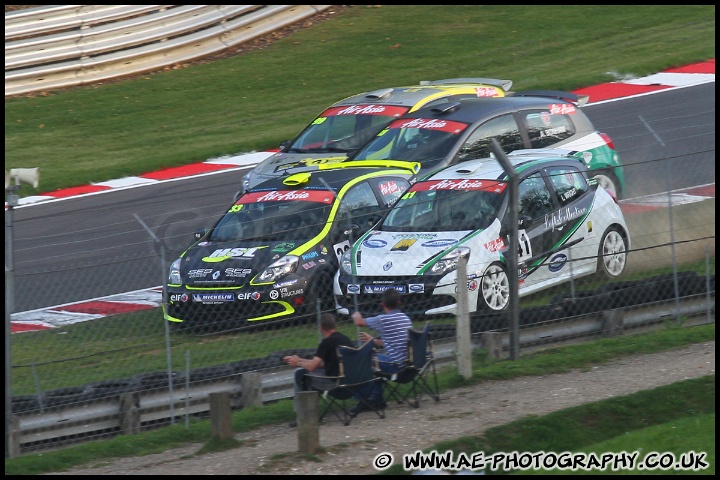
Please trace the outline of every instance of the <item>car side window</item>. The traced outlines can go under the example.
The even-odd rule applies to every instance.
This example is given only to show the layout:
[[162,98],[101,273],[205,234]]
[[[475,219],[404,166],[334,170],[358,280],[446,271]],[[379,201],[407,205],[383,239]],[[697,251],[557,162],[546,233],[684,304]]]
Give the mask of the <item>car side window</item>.
[[555,190],[560,205],[564,206],[583,195],[588,189],[588,185],[584,176],[578,169],[564,166],[546,168],[546,171],[550,178]]
[[458,152],[455,159],[458,162],[474,159],[488,157],[490,154],[490,142],[492,138],[496,138],[500,144],[505,153],[524,148],[518,125],[513,115],[509,114],[494,118],[484,123],[471,133]]
[[410,184],[407,179],[400,177],[391,178],[385,177],[381,177],[379,178],[374,178],[369,180],[369,183],[375,188],[382,200],[383,206],[388,207],[392,206],[409,188]]
[[[543,148],[550,147],[561,141],[566,139],[575,134],[576,130],[571,118],[574,113],[556,113],[550,110],[530,110],[522,113],[522,117],[525,124],[532,148]],[[571,111],[576,112],[574,106]]]
[[339,205],[338,219],[336,223],[340,230],[349,230],[351,225],[356,225],[361,229],[354,235],[356,236],[365,232],[375,223],[371,222],[373,215],[378,216],[383,208],[379,203],[369,183],[367,182],[362,182],[352,187],[346,194]]
[[551,212],[553,208],[550,191],[549,191],[545,182],[540,173],[538,172],[524,179],[519,185],[519,215],[529,217],[533,220],[546,214]]

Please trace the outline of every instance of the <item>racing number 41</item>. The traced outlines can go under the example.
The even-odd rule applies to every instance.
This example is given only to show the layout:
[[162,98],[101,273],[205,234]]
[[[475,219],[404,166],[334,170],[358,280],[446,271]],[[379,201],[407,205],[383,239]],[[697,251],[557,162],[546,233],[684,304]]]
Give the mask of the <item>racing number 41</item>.
[[519,229],[518,232],[518,261],[521,262],[526,260],[532,257],[532,248],[529,237],[525,229]]

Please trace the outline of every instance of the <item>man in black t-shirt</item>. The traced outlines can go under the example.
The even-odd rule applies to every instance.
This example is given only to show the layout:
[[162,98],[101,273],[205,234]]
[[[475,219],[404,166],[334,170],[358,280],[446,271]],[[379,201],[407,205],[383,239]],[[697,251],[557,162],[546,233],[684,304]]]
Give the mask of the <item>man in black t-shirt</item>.
[[[286,364],[296,367],[294,391],[297,400],[297,392],[309,390],[308,379],[316,389],[334,388],[335,381],[327,378],[310,378],[314,377],[331,377],[339,375],[339,362],[337,354],[337,350],[340,345],[354,347],[352,340],[337,330],[337,324],[333,315],[325,312],[320,319],[320,329],[323,339],[319,344],[312,359],[305,359],[295,355],[287,356],[282,359]],[[295,426],[295,422],[291,422],[290,426]],[[294,404],[295,412],[298,404]]]

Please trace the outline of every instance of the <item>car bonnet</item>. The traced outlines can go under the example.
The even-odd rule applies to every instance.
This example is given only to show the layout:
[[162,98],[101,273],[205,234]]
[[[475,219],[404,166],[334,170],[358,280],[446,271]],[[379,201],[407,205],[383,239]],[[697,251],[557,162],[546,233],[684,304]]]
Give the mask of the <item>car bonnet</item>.
[[[284,239],[277,241],[255,241],[219,242],[203,241],[198,243],[189,249],[182,258],[180,269],[185,285],[209,288],[235,287],[248,284],[258,274],[274,261],[284,256],[304,242],[290,239]],[[316,263],[330,262],[333,251],[331,245],[320,242],[300,256],[301,265],[307,260],[311,259]]]
[[[464,230],[460,231],[432,232],[412,232],[372,231],[356,244],[353,259],[353,274],[364,276],[404,276],[421,275],[426,271],[444,255],[457,246],[485,245],[486,250],[492,249],[491,241],[499,236],[499,223],[497,222],[489,228],[481,231]],[[497,252],[497,248],[492,251]]]
[[[297,173],[305,171],[311,171],[317,169],[317,165],[340,163],[346,159],[347,155],[335,153],[315,153],[311,154],[276,152],[258,165],[255,170],[255,173],[265,176],[277,176],[284,175],[288,173]],[[287,171],[292,169],[292,172]]]

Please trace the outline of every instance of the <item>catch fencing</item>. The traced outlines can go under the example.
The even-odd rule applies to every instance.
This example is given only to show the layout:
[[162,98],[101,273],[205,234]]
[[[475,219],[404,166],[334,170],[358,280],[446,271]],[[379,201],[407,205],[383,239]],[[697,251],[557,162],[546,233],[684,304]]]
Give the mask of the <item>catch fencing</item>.
[[[147,295],[157,295],[173,259],[192,243],[195,226],[208,227],[219,215],[199,218],[180,209],[157,216],[146,216],[141,212],[126,224],[89,227],[68,222],[67,232],[58,232],[57,247],[75,242],[64,254],[52,254],[50,262],[42,262],[48,253],[35,246],[35,239],[15,235],[11,276],[6,268],[6,303],[15,304],[14,319],[42,304],[60,306],[43,314],[49,329],[9,334],[6,349],[11,401],[10,429],[15,454],[152,428],[208,414],[210,393],[231,391],[234,409],[244,407],[243,393],[251,379],[259,383],[262,402],[291,398],[291,368],[284,365],[281,358],[288,354],[311,355],[320,338],[315,316],[247,325],[230,312],[219,322],[200,329],[174,329],[164,320],[162,310]],[[714,321],[715,273],[715,184],[679,191],[667,191],[620,201],[632,240],[625,273],[611,282],[595,276],[572,278],[562,284],[519,299],[519,337],[514,339],[509,326],[511,313],[472,313],[469,320],[473,347],[499,358],[511,358],[515,341],[521,355],[554,345],[585,342],[613,335],[633,335],[660,328],[686,328]],[[439,360],[446,364],[457,364],[456,317],[450,315],[413,320],[417,326],[429,321]],[[102,251],[80,264],[71,252],[103,244],[103,239],[127,235],[127,247]],[[660,159],[626,167],[626,176],[633,179],[633,169],[664,171],[666,159]],[[138,298],[132,310],[105,297],[130,291]],[[342,316],[339,329],[352,338],[358,338],[358,328]],[[139,249],[129,232],[142,232],[146,240]],[[13,225],[16,233],[23,231],[21,220]],[[134,422],[128,423],[127,412],[135,412]],[[229,205],[217,205],[218,215]],[[97,315],[86,308],[97,305]],[[78,312],[77,302],[83,303],[83,313]]]

